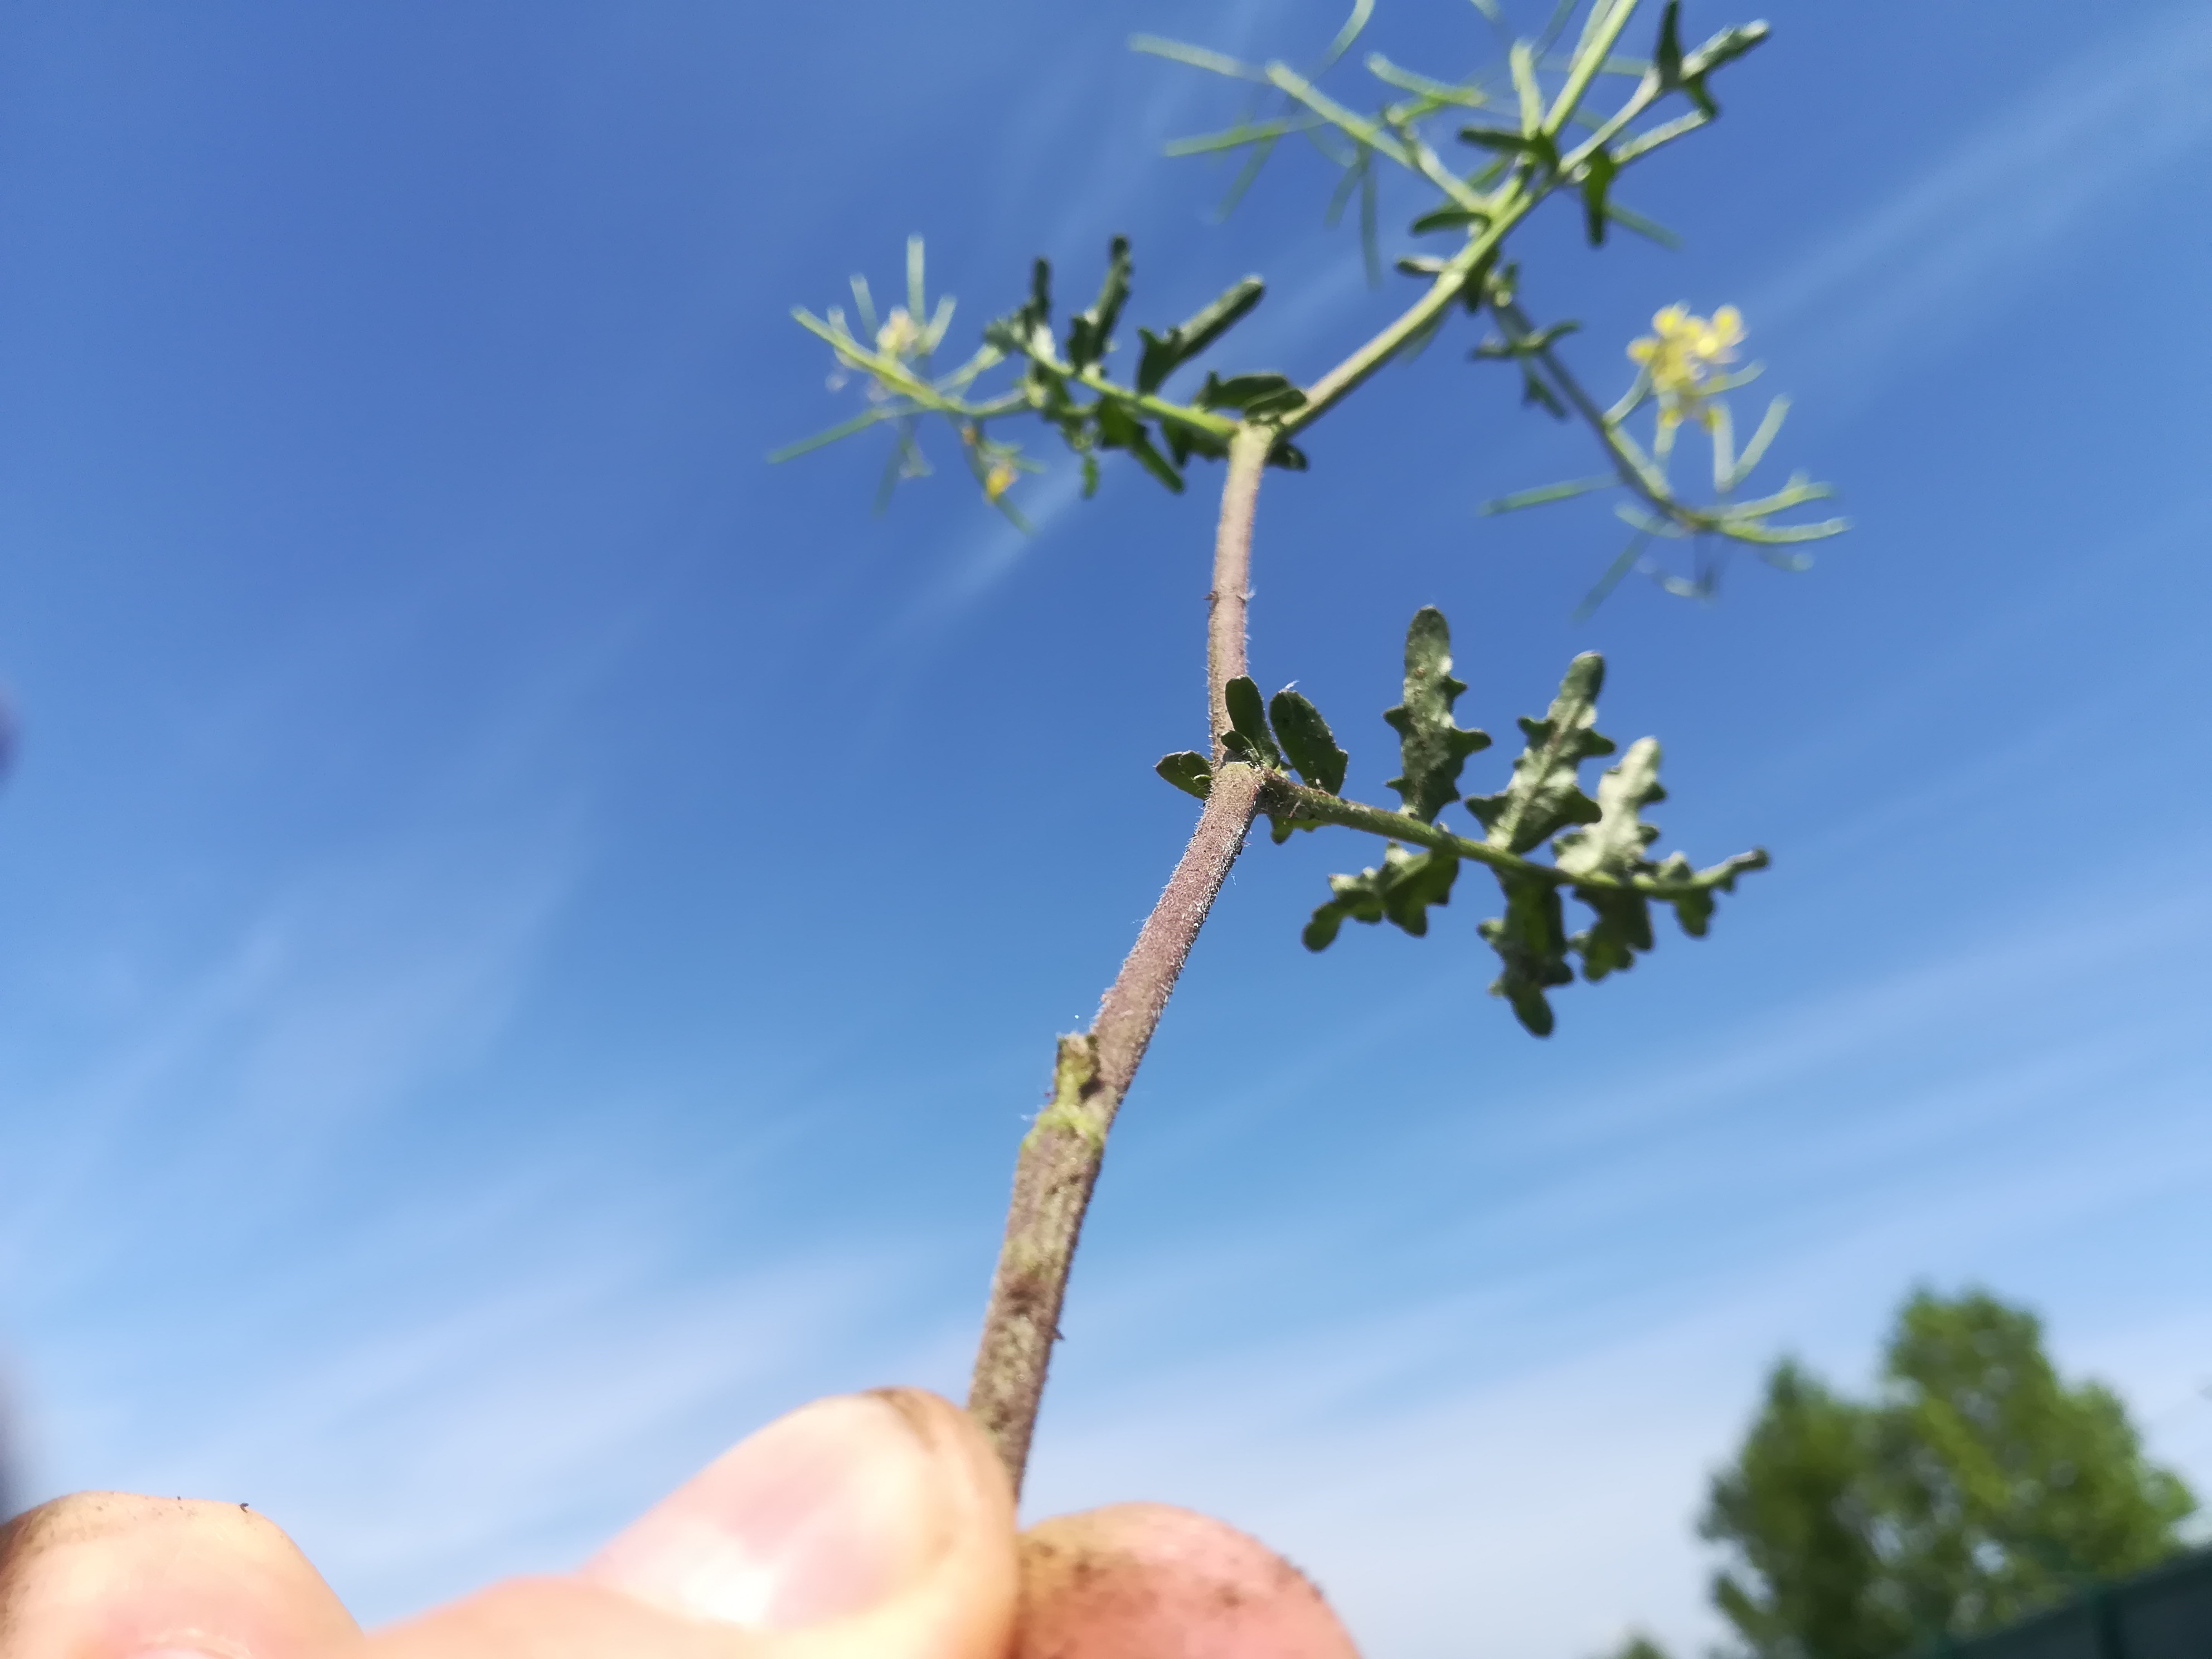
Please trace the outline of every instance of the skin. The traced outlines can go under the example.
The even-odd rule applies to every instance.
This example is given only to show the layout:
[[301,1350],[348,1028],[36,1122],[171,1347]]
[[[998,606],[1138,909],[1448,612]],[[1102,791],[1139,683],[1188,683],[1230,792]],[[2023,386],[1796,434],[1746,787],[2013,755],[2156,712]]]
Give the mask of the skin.
[[896,1389],[817,1402],[754,1435],[657,1504],[573,1575],[507,1581],[401,1626],[365,1633],[278,1526],[234,1504],[84,1492],[40,1507],[0,1528],[0,1659],[1357,1659],[1351,1640],[1310,1583],[1263,1546],[1218,1522],[1164,1505],[1123,1504],[1047,1522],[1019,1535],[1000,1462],[967,1414],[932,1394]]

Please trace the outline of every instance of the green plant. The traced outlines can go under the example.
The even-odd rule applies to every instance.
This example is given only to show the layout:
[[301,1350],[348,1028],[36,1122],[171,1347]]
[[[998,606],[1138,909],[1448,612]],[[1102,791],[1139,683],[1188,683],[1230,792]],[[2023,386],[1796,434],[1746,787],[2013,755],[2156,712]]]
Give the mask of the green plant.
[[1760,1411],[1733,1463],[1714,1479],[1700,1530],[1729,1551],[1729,1565],[1714,1578],[1712,1596],[1747,1651],[1764,1659],[1889,1659],[1921,1642],[1988,1632],[2105,1581],[2142,1571],[2184,1547],[2178,1526],[2197,1506],[2184,1481],[2149,1461],[2119,1399],[2100,1383],[2063,1382],[2045,1349],[2040,1321],[1979,1291],[1946,1298],[1922,1290],[1905,1301],[1889,1338],[1876,1397],[1863,1403],[1838,1395],[1790,1359],[1773,1369]]
[[[1640,739],[1585,793],[1580,768],[1617,747],[1595,728],[1604,664],[1593,653],[1575,659],[1546,715],[1520,721],[1526,744],[1501,790],[1467,799],[1479,834],[1459,835],[1437,822],[1487,735],[1456,725],[1448,625],[1433,608],[1417,613],[1406,636],[1404,701],[1384,715],[1399,737],[1395,810],[1344,797],[1347,757],[1317,708],[1289,689],[1265,701],[1247,668],[1247,620],[1255,501],[1267,469],[1307,470],[1297,438],[1387,365],[1425,346],[1456,313],[1487,318],[1496,330],[1473,355],[1515,365],[1528,403],[1588,424],[1609,464],[1606,473],[1490,503],[1498,512],[1618,486],[1632,538],[1591,593],[1594,605],[1661,539],[1741,546],[1789,566],[1791,544],[1837,533],[1841,520],[1784,525],[1778,515],[1829,492],[1799,477],[1759,500],[1734,496],[1778,432],[1787,405],[1778,398],[1739,453],[1725,396],[1758,371],[1729,372],[1741,322],[1725,307],[1709,320],[1670,306],[1631,351],[1638,371],[1620,400],[1603,407],[1566,367],[1558,343],[1576,325],[1534,319],[1504,252],[1511,234],[1552,196],[1572,198],[1595,245],[1614,226],[1665,235],[1614,198],[1628,169],[1716,118],[1711,77],[1765,38],[1762,23],[1724,29],[1691,50],[1680,44],[1679,0],[1662,7],[1648,60],[1617,50],[1640,0],[1588,0],[1573,46],[1561,49],[1578,0],[1566,0],[1536,38],[1509,40],[1500,80],[1437,81],[1370,54],[1364,66],[1385,92],[1376,113],[1362,115],[1321,88],[1364,30],[1373,0],[1360,0],[1315,72],[1243,63],[1193,46],[1140,36],[1134,47],[1254,88],[1273,106],[1170,153],[1243,152],[1233,204],[1285,137],[1304,137],[1340,169],[1331,216],[1357,196],[1370,271],[1376,273],[1377,167],[1400,167],[1436,192],[1412,231],[1449,239],[1449,251],[1395,262],[1422,289],[1399,317],[1308,386],[1272,372],[1188,374],[1263,298],[1264,283],[1250,276],[1174,327],[1140,330],[1133,373],[1110,372],[1133,272],[1127,240],[1114,239],[1096,301],[1054,332],[1051,269],[1037,260],[1025,301],[984,329],[981,346],[953,369],[936,368],[954,306],[928,298],[921,240],[908,241],[906,302],[880,317],[865,279],[853,279],[855,313],[793,313],[866,388],[866,410],[772,458],[779,460],[881,425],[894,436],[879,500],[927,468],[919,434],[934,421],[949,425],[986,500],[1021,526],[1014,485],[1041,465],[1000,433],[1011,420],[1040,419],[1075,456],[1087,496],[1099,488],[1102,457],[1119,451],[1179,494],[1195,459],[1225,462],[1206,627],[1211,751],[1168,755],[1160,775],[1205,804],[1190,840],[1087,1033],[1060,1038],[1052,1098],[1024,1139],[969,1401],[1019,1487],[1073,1255],[1110,1127],[1212,902],[1257,817],[1268,817],[1276,839],[1332,825],[1383,838],[1380,863],[1337,878],[1304,930],[1309,948],[1325,949],[1347,918],[1425,934],[1431,908],[1447,903],[1463,864],[1484,866],[1498,884],[1503,914],[1480,927],[1501,962],[1493,989],[1536,1036],[1552,1031],[1551,990],[1626,969],[1653,944],[1650,906],[1668,905],[1691,936],[1704,933],[1718,896],[1767,860],[1754,851],[1699,869],[1679,854],[1655,861],[1643,810],[1662,799],[1656,741]],[[1700,505],[1677,490],[1668,469],[1682,424],[1710,436],[1713,496]],[[1674,592],[1710,592],[1711,565],[1691,575],[1654,570]],[[1442,125],[1474,165],[1449,166],[1432,141]],[[1648,404],[1656,417],[1648,447],[1631,434],[1629,420]],[[1563,901],[1573,897],[1591,914],[1570,933]]]

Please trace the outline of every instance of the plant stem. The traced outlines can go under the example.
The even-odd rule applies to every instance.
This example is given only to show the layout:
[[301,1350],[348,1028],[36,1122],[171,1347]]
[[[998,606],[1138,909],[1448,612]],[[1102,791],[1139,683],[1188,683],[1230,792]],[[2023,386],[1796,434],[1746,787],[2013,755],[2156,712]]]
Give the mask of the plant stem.
[[1217,530],[1212,584],[1208,594],[1207,661],[1209,729],[1216,766],[1224,759],[1220,739],[1231,726],[1225,705],[1225,688],[1230,681],[1246,673],[1251,540],[1257,496],[1273,433],[1267,428],[1244,427],[1231,439]]
[[1196,828],[1087,1033],[1059,1039],[1053,1098],[1023,1139],[968,1405],[999,1451],[1016,1493],[1019,1492],[1081,1225],[1103,1160],[1108,1132],[1146,1052],[1194,943],[1256,815],[1263,774],[1244,763],[1222,763],[1217,735],[1228,728],[1224,688],[1245,671],[1251,538],[1258,489],[1275,432],[1269,427],[1242,427],[1231,441],[1208,600],[1208,703],[1218,762],[1212,787]]
[[1468,281],[1515,226],[1531,211],[1542,197],[1519,180],[1496,207],[1496,215],[1437,275],[1428,290],[1395,321],[1307,389],[1307,402],[1285,416],[1280,425],[1285,435],[1294,434],[1316,422],[1431,326],[1444,310],[1460,299]]
[[1602,891],[1632,892],[1668,901],[1705,891],[1744,872],[1766,867],[1770,860],[1764,849],[1754,849],[1680,880],[1640,874],[1622,878],[1591,872],[1578,875],[1464,837],[1410,815],[1347,799],[1297,782],[1278,773],[1264,777],[1260,804],[1264,810],[1286,811],[1301,821],[1346,827],[1453,854],[1509,875],[1537,880],[1553,886],[1570,886]]

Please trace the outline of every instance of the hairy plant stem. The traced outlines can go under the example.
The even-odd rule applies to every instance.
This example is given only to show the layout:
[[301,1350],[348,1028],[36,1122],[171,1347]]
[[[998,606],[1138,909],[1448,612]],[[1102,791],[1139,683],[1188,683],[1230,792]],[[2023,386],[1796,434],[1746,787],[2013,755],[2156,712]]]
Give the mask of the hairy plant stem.
[[1607,892],[1632,892],[1666,901],[1693,896],[1734,879],[1735,875],[1766,867],[1771,860],[1764,849],[1754,849],[1680,880],[1641,874],[1623,878],[1593,872],[1574,872],[1524,858],[1492,845],[1458,836],[1411,815],[1346,799],[1274,773],[1263,776],[1260,804],[1261,810],[1285,813],[1300,822],[1339,825],[1452,854],[1507,874],[1547,884]]
[[1101,1165],[1108,1132],[1144,1055],[1194,943],[1256,816],[1263,775],[1250,765],[1222,763],[1218,735],[1228,728],[1224,687],[1245,671],[1251,536],[1260,480],[1276,433],[1268,427],[1245,427],[1231,439],[1218,524],[1208,617],[1208,707],[1217,765],[1213,785],[1192,837],[1086,1033],[1059,1039],[1052,1101],[1037,1117],[1020,1146],[1007,1221],[970,1389],[969,1407],[998,1450],[1018,1495],[1080,1229]]

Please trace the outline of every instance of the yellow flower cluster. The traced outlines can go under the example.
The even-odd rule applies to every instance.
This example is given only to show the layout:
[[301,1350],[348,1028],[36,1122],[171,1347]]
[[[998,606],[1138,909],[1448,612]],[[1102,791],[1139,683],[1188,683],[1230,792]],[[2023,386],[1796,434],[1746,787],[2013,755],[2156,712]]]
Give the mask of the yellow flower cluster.
[[1679,305],[1666,307],[1653,316],[1654,334],[1632,342],[1626,354],[1646,370],[1661,404],[1659,419],[1664,428],[1693,415],[1710,426],[1713,413],[1704,406],[1707,378],[1716,368],[1735,361],[1735,349],[1745,337],[1740,313],[1733,305],[1719,307],[1710,319],[1690,313]]
[[997,504],[1018,479],[1018,472],[1010,453],[1004,447],[985,444],[977,428],[972,422],[962,429],[963,442],[972,449],[979,448],[988,465],[981,470],[981,484],[988,501]]
[[904,307],[894,308],[878,331],[876,343],[878,353],[903,360],[916,352],[922,341],[922,329]]

